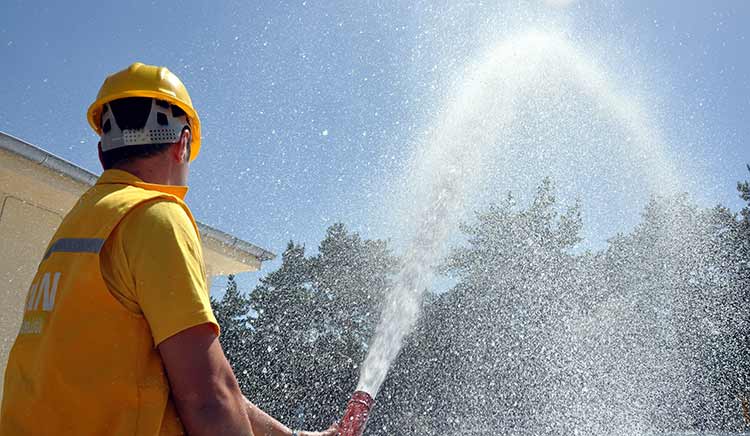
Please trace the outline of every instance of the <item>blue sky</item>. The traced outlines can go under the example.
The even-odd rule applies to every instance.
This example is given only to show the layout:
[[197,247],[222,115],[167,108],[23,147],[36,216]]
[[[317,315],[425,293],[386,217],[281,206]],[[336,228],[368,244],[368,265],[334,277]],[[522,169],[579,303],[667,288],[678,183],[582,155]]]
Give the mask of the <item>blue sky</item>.
[[[747,23],[750,18],[750,1],[563,1],[404,1],[184,2],[130,1],[111,6],[102,1],[40,2],[4,0],[0,12],[0,129],[44,148],[91,171],[100,172],[95,151],[97,139],[86,123],[85,113],[105,76],[136,61],[168,66],[186,83],[203,123],[203,150],[192,168],[188,201],[198,219],[280,254],[289,239],[316,246],[328,225],[340,220],[369,237],[383,237],[375,218],[383,215],[385,192],[393,191],[414,138],[439,107],[453,76],[488,44],[526,28],[552,26],[561,29],[611,72],[614,81],[654,104],[650,110],[685,178],[693,180],[687,188],[702,205],[719,203],[739,207],[734,187],[737,180],[748,178],[750,78]],[[242,279],[250,283],[258,276],[251,274]]]

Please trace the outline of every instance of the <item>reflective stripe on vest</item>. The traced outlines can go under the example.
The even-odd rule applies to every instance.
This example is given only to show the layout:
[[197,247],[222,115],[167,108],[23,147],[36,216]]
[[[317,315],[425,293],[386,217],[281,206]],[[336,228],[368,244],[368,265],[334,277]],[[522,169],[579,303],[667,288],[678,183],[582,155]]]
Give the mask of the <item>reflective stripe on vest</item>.
[[76,253],[99,253],[104,245],[105,239],[97,238],[62,238],[54,242],[48,249],[43,258],[45,260],[53,253],[57,252]]

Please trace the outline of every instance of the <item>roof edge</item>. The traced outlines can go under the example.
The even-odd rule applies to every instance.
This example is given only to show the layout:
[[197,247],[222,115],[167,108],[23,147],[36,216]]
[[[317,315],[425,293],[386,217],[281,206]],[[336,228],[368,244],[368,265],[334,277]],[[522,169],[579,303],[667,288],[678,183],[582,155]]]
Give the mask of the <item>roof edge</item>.
[[202,223],[198,222],[198,226],[201,233],[207,236],[215,239],[221,242],[231,248],[236,249],[242,252],[248,253],[258,258],[261,262],[275,259],[276,254],[255,245],[251,243],[238,238],[227,233]]
[[62,158],[50,153],[43,149],[0,130],[0,148],[14,153],[45,167],[68,176],[79,182],[90,186],[94,184],[98,178],[97,175]]
[[[93,186],[99,177],[91,172],[32,144],[0,130],[0,149],[9,151],[49,169],[63,174],[87,186]],[[272,260],[276,257],[274,253],[200,222],[197,222],[201,234],[216,240],[229,248],[238,250],[256,257],[262,262]]]

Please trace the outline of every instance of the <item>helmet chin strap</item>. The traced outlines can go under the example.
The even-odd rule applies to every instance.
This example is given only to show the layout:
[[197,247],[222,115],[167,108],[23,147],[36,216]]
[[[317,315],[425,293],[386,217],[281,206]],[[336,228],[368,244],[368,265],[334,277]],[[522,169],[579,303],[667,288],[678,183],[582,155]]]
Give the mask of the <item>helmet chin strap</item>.
[[101,146],[103,152],[127,146],[172,143],[178,142],[183,129],[190,126],[186,115],[174,117],[168,103],[165,107],[158,103],[156,99],[152,99],[150,112],[144,127],[139,129],[120,129],[109,103],[105,105],[105,109],[102,115],[102,127]]

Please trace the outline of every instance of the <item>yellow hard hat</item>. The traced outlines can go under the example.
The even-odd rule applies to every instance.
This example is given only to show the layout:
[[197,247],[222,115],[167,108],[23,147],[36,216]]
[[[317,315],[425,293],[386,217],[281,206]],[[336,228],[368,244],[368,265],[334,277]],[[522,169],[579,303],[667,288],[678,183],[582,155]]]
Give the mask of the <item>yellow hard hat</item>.
[[107,77],[101,87],[95,101],[89,108],[87,114],[88,121],[92,128],[100,135],[102,134],[101,121],[103,106],[111,101],[128,97],[148,97],[166,101],[179,107],[187,114],[191,130],[191,152],[190,161],[194,160],[200,151],[201,137],[200,120],[193,106],[186,88],[179,78],[165,67],[154,66],[136,62],[126,68]]

